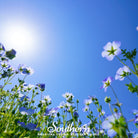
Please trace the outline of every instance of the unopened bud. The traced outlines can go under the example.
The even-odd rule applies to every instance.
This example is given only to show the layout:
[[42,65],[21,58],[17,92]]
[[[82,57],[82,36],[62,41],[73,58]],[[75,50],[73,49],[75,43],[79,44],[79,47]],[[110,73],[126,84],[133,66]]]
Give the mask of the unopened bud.
[[106,103],[110,103],[111,102],[111,98],[106,96],[104,100]]

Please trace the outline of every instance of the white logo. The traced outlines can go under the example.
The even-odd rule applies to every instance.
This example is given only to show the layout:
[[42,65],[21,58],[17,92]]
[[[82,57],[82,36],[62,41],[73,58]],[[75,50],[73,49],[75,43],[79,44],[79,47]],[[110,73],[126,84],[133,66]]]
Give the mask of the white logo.
[[52,133],[56,132],[61,134],[65,134],[67,132],[75,133],[79,133],[88,134],[90,132],[90,128],[85,125],[84,125],[80,127],[75,127],[74,128],[73,123],[68,125],[66,128],[62,127],[58,127],[54,124],[57,122],[53,122],[52,126],[48,127],[47,130],[48,132]]

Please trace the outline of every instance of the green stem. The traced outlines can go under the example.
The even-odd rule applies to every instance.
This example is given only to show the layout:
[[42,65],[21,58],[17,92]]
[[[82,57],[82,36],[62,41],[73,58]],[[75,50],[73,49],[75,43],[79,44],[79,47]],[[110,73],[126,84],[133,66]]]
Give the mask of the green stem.
[[116,99],[119,104],[119,100],[112,86],[110,84],[110,88],[111,88]]
[[[112,86],[110,85],[111,88],[116,99],[118,104],[119,104],[120,104],[119,100]],[[119,108],[122,115],[123,115],[120,105],[119,106]]]
[[65,116],[67,115],[62,114],[63,122],[63,127],[65,130],[66,122]]
[[12,79],[9,79],[9,83],[16,75],[16,73],[10,78]]
[[0,70],[0,74],[2,72],[3,68],[3,66]]
[[[119,104],[120,104],[119,101],[119,100],[112,86],[110,85],[111,88],[115,96],[118,103]],[[122,116],[125,118],[123,115],[120,105],[119,106],[119,108]],[[130,132],[128,126],[128,125],[126,121],[128,132]]]
[[126,76],[130,81],[131,83],[132,81],[132,84],[136,86],[136,84],[127,76]]
[[135,65],[133,60],[129,60],[131,61],[135,71],[136,76],[138,76],[138,73]]
[[42,90],[41,92],[41,102],[42,100]]
[[15,74],[10,78],[9,76],[6,82],[4,84],[1,90],[2,91],[7,84],[17,75]]
[[[100,116],[100,112],[99,114],[99,126],[98,124],[99,130],[99,136],[100,134],[100,124],[101,126],[100,121],[101,123]],[[98,107],[99,109],[99,104]]]
[[109,108],[111,112],[115,119],[115,117],[111,107],[111,104],[109,102]]
[[70,110],[72,118],[74,123],[74,127],[76,128],[76,126],[75,119],[74,119],[72,107],[70,107]]

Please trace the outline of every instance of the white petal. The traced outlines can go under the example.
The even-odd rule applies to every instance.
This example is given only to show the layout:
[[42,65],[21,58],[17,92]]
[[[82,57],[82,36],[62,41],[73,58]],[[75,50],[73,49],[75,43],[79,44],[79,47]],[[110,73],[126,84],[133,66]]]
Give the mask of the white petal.
[[21,111],[21,114],[24,115],[28,115],[28,113],[24,111]]
[[124,77],[123,77],[118,74],[115,75],[115,80],[120,80],[120,81],[124,80]]
[[104,89],[105,93],[107,91],[107,87],[105,87]]
[[114,55],[108,55],[110,56],[106,56],[107,60],[112,61],[114,57]]
[[106,50],[102,52],[102,57],[104,57],[109,56],[107,55],[109,54]]
[[111,115],[107,117],[107,120],[110,122],[115,122],[115,119],[113,115]]
[[136,117],[135,122],[138,122],[138,118],[137,119]]
[[123,70],[126,72],[130,72],[129,68],[125,66],[124,65]]
[[123,73],[123,68],[119,68],[117,71],[118,76],[119,75],[122,75]]
[[123,79],[125,78],[120,76],[119,80],[121,81],[125,80]]
[[111,83],[113,79],[112,77],[108,77],[107,81],[109,81]]
[[102,124],[102,128],[104,129],[108,129],[112,128],[112,126],[108,120],[105,120]]
[[116,46],[114,47],[119,48],[121,44],[121,42],[119,41],[113,41],[112,43],[113,47]]
[[135,133],[134,138],[138,138],[138,134],[136,134]]
[[113,129],[110,129],[107,131],[108,135],[108,136],[113,137],[117,134],[116,133]]
[[115,80],[120,79],[120,75],[116,74],[115,76]]
[[115,51],[115,55],[120,55],[121,53],[121,49],[119,48],[115,48],[118,50]]
[[110,42],[108,42],[104,47],[105,50],[111,50],[112,43]]
[[115,113],[114,115],[116,119],[119,119],[121,115],[121,113]]
[[23,97],[24,95],[21,93],[19,93],[19,98]]

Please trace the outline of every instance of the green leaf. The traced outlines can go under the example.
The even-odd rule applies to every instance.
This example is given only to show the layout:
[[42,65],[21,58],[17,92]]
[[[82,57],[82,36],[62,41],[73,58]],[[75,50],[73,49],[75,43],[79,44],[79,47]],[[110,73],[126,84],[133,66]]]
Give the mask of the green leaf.
[[131,82],[128,84],[125,85],[128,86],[128,90],[133,93],[137,93],[138,95],[138,85],[133,86]]
[[123,57],[126,57],[122,60],[130,60],[132,63],[135,58],[137,53],[136,47],[134,50],[130,51],[126,51],[126,49],[122,50],[124,49],[121,49]]

